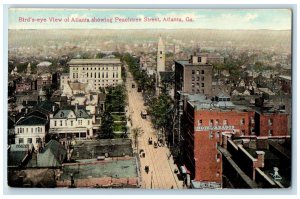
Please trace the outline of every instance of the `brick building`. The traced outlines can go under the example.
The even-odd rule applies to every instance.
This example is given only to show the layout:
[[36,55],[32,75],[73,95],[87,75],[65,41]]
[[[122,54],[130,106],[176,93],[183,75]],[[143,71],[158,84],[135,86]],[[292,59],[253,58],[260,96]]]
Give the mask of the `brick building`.
[[183,151],[184,157],[183,163],[190,172],[192,187],[201,188],[222,188],[222,156],[217,147],[222,144],[222,136],[224,133],[229,135],[234,139],[241,139],[245,140],[258,139],[265,139],[279,137],[289,137],[287,127],[287,115],[283,113],[270,113],[258,112],[248,107],[233,104],[228,96],[222,94],[216,97],[211,100],[201,94],[189,94],[184,98],[183,107],[181,131]]
[[23,80],[20,82],[16,83],[16,93],[26,92],[34,90],[36,90],[36,81],[27,79],[24,80]]
[[283,113],[273,112],[275,113],[265,112],[256,112],[255,115],[255,124],[257,132],[257,136],[266,137],[272,137],[277,136],[275,137],[282,136],[287,136],[288,134],[288,127],[287,125],[288,121],[287,114]]
[[52,84],[52,75],[49,73],[45,73],[47,74],[40,75],[37,79],[37,90],[39,90],[44,87],[49,86]]

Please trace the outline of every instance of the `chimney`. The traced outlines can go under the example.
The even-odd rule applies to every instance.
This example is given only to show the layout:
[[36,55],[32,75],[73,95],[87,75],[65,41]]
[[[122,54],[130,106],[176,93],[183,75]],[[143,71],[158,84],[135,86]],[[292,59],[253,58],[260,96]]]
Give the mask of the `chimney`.
[[56,106],[52,105],[52,110],[53,114],[55,111],[55,107]]
[[222,146],[225,150],[226,148],[227,150],[227,146],[228,136],[226,135],[221,136],[223,137],[222,141],[223,139]]
[[75,106],[75,112],[79,111],[78,110],[78,103],[76,103]]
[[263,151],[256,151],[257,157],[257,167],[262,168],[264,167],[264,160],[265,152]]

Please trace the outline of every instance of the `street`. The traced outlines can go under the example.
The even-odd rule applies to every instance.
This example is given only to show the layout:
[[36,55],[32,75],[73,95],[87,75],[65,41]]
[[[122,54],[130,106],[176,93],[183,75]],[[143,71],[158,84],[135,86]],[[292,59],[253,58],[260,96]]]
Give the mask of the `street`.
[[[146,120],[141,118],[141,111],[145,109],[143,98],[141,92],[137,92],[137,86],[136,84],[133,79],[131,74],[127,71],[127,77],[126,86],[128,94],[128,115],[131,119],[132,124],[131,129],[136,128],[140,128],[144,131],[138,138],[137,154],[142,148],[145,153],[145,157],[140,157],[140,163],[141,181],[142,179],[141,187],[149,189],[172,189],[170,188],[178,189],[182,189],[183,185],[182,186],[183,182],[178,180],[177,176],[174,172],[175,169],[179,170],[178,169],[174,162],[172,157],[168,158],[170,154],[169,149],[165,146],[154,148],[154,144],[150,145],[148,144],[148,140],[151,136],[153,141],[157,142],[157,135],[156,131],[152,126],[148,115]],[[149,166],[149,170],[148,175],[145,171],[145,166]],[[132,89],[132,82],[136,85],[136,87]],[[131,135],[132,142],[134,143],[134,139]]]

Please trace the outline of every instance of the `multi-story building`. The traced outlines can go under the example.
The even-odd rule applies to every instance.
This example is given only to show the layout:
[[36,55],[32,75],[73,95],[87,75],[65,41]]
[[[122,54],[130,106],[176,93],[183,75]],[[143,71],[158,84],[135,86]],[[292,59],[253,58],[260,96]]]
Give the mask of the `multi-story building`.
[[60,76],[60,89],[63,90],[64,89],[64,85],[66,85],[69,81],[70,77],[69,79],[69,73],[62,73]]
[[87,112],[83,107],[79,107],[78,105],[75,106],[62,108],[54,114],[50,114],[50,128],[49,133],[53,135],[54,134],[58,136],[62,142],[66,141],[68,139],[66,138],[73,139],[86,139],[92,137],[93,137],[93,123],[96,122],[92,120],[96,118],[94,118],[89,114]]
[[121,75],[122,71],[122,64],[120,59],[72,59],[68,64],[70,68],[69,73],[69,81],[74,82],[87,83],[92,85],[95,92],[98,92],[100,87],[114,86],[118,84],[122,83],[122,79]]
[[16,83],[16,93],[26,92],[34,90],[36,90],[36,81],[28,79],[25,79],[20,82]]
[[222,156],[218,150],[218,146],[222,143],[222,135],[227,134],[236,139],[242,139],[246,142],[259,139],[267,140],[272,138],[289,138],[287,124],[287,114],[278,112],[269,113],[263,112],[259,112],[245,106],[235,105],[230,101],[230,97],[222,94],[213,98],[214,100],[207,99],[205,95],[199,94],[190,94],[185,97],[183,104],[183,109],[181,131],[184,158],[184,162],[186,167],[190,172],[191,181],[194,187],[203,188],[211,187],[218,188],[222,187]]
[[52,75],[49,73],[45,73],[47,74],[43,74],[39,76],[38,75],[37,82],[37,90],[39,90],[43,88],[43,87],[50,86],[52,83]]
[[208,96],[211,96],[212,88],[212,65],[207,62],[207,58],[196,55],[192,55],[190,59],[191,60],[185,60],[175,61],[175,96],[180,91],[186,93],[200,93],[204,94]]
[[15,128],[15,143],[18,144],[33,144],[33,145],[36,151],[37,150],[45,144],[45,137],[48,131],[49,123],[48,125],[48,120],[45,119],[37,116],[27,116],[29,117],[22,118],[16,123]]

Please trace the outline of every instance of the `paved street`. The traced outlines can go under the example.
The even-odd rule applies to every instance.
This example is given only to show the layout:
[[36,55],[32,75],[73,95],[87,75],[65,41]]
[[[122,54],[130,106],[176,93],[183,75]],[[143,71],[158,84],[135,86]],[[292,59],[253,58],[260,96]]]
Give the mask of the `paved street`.
[[[156,148],[152,145],[148,145],[148,138],[151,137],[153,141],[157,141],[157,136],[155,130],[152,126],[149,118],[143,120],[140,115],[141,111],[145,109],[144,102],[141,93],[137,92],[137,88],[131,88],[133,81],[132,75],[128,71],[126,84],[128,95],[129,107],[128,114],[131,118],[132,122],[132,128],[140,127],[144,132],[138,139],[138,150],[143,149],[145,152],[145,158],[140,158],[141,167],[140,172],[141,172],[142,188],[152,189],[169,189],[172,187],[175,189],[182,189],[183,182],[179,180],[173,170],[178,168],[174,163],[172,158],[167,158],[170,153],[169,149],[165,146],[166,147],[158,147]],[[149,173],[147,174],[144,169],[147,164],[149,167]]]

